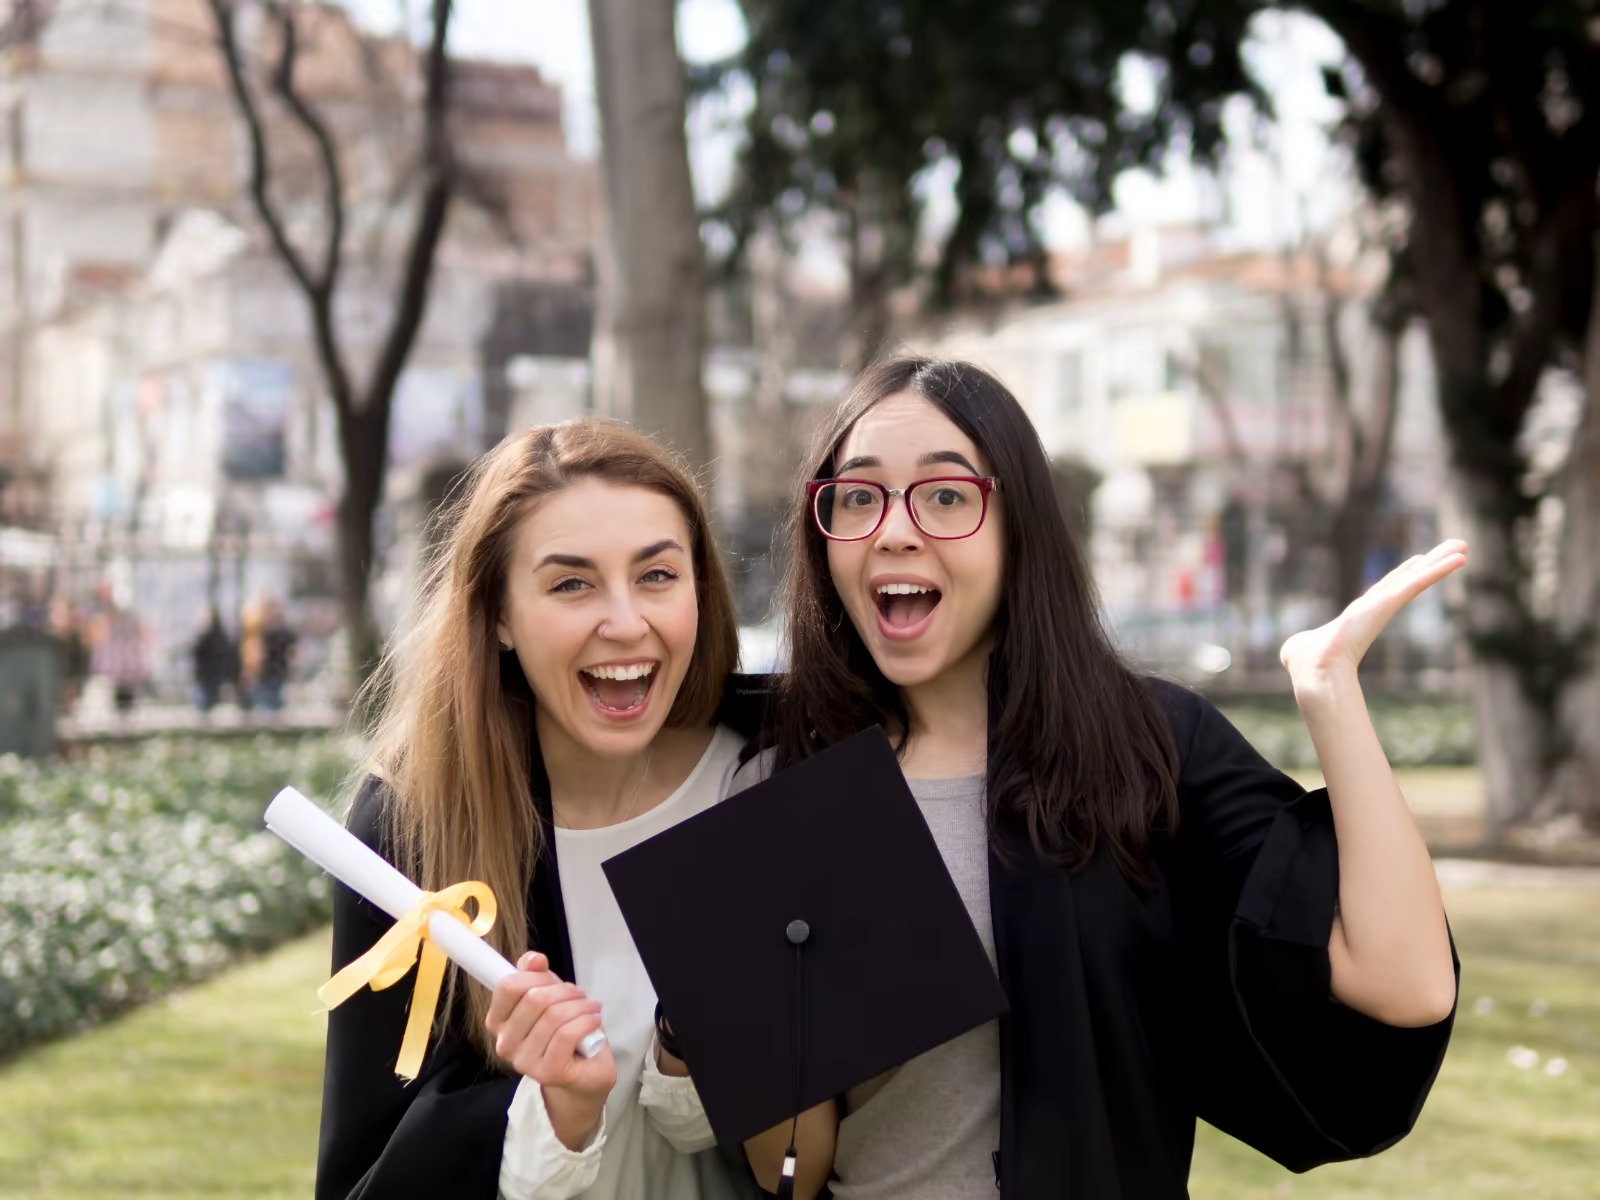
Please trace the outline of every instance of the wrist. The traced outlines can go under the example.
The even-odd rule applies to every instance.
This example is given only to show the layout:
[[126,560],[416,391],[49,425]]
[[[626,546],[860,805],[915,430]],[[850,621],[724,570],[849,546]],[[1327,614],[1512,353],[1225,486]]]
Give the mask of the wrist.
[[600,1124],[603,1115],[605,1097],[576,1092],[572,1089],[541,1085],[541,1093],[550,1123],[558,1139],[568,1150],[579,1152],[587,1147]]
[[689,1070],[687,1065],[682,1059],[674,1056],[657,1042],[656,1067],[662,1075],[675,1078],[686,1078],[689,1074]]
[[661,1073],[668,1076],[685,1077],[689,1072],[683,1053],[670,1024],[663,1015],[661,1006],[658,1000],[655,1011],[655,1038],[657,1049],[656,1064]]
[[1291,685],[1296,701],[1303,711],[1310,708],[1327,706],[1362,695],[1356,665],[1347,661],[1327,664],[1320,664],[1291,673]]

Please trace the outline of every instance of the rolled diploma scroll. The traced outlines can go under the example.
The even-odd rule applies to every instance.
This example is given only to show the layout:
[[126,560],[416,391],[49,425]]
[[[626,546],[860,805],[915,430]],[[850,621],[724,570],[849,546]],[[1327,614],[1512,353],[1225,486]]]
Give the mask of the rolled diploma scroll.
[[[267,828],[338,880],[397,919],[417,907],[422,898],[422,890],[295,788],[286,787],[279,792],[264,813]],[[458,920],[444,912],[432,912],[428,922],[428,937],[447,957],[490,990],[517,968]],[[607,1041],[603,1031],[595,1030],[579,1042],[578,1052],[588,1059],[596,1056]]]

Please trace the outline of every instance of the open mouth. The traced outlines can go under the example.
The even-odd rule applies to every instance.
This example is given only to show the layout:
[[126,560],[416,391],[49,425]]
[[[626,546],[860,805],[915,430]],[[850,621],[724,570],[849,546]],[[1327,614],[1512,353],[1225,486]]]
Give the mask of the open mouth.
[[942,598],[939,590],[924,585],[907,583],[885,583],[875,588],[874,601],[879,613],[880,621],[887,631],[910,632],[918,629],[929,619]]
[[621,665],[601,665],[579,670],[579,678],[595,706],[608,715],[621,716],[634,715],[646,706],[657,674],[657,663],[649,662]]

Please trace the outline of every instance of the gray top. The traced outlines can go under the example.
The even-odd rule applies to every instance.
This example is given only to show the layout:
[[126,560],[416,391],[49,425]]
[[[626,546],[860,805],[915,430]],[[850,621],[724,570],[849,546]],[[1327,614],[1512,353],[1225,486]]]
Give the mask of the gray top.
[[[833,1195],[841,1200],[990,1200],[997,1194],[991,1154],[998,1148],[1000,1129],[1000,1063],[998,1025],[993,1021],[847,1093],[834,1161],[839,1180],[832,1185]],[[907,780],[992,963],[995,955],[988,894],[987,834],[984,813],[985,781],[982,775],[962,779]],[[737,771],[730,789],[736,793],[766,775],[771,753]]]

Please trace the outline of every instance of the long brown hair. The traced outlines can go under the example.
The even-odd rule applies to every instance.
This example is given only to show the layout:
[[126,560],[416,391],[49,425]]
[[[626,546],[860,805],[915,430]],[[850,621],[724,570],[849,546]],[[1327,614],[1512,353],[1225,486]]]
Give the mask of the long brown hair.
[[[717,552],[703,500],[691,474],[665,450],[644,436],[609,422],[591,419],[536,428],[508,437],[474,464],[440,517],[441,545],[420,581],[411,625],[390,647],[372,685],[383,706],[366,769],[389,785],[386,831],[396,862],[430,892],[467,879],[485,881],[498,899],[499,917],[486,940],[513,961],[529,946],[528,892],[546,836],[532,796],[535,698],[514,655],[501,653],[496,632],[505,604],[508,567],[516,528],[541,499],[585,477],[648,488],[676,501],[689,525],[699,619],[695,649],[666,724],[686,729],[709,724],[737,655],[737,627],[731,590]],[[493,1045],[484,1025],[490,993],[476,985],[465,990],[470,1033],[491,1061]],[[458,972],[451,970],[445,1013],[454,1010]]]
[[[1155,833],[1175,828],[1177,813],[1176,754],[1164,715],[1144,682],[1122,663],[1107,634],[1085,557],[1058,504],[1046,453],[1022,406],[996,378],[968,363],[902,355],[870,367],[818,434],[808,460],[808,479],[832,477],[840,446],[860,418],[879,402],[902,391],[922,395],[974,442],[1003,486],[1003,577],[988,669],[989,741],[987,789],[991,832],[1003,821],[1019,821],[1040,856],[1069,868],[1084,864],[1103,843],[1129,878],[1147,878],[1145,856]],[[874,723],[903,732],[910,722],[902,693],[881,673],[844,609],[828,568],[826,548],[801,489],[788,519],[788,566],[783,590],[790,659],[772,729],[779,770]]]

